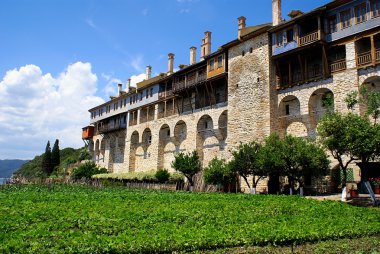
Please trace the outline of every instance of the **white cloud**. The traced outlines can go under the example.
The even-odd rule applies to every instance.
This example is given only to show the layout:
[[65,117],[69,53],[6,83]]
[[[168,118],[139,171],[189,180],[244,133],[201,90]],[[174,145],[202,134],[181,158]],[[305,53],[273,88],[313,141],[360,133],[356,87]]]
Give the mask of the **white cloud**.
[[[105,87],[104,88],[104,93],[107,97],[112,96],[113,96],[117,95],[118,89],[118,84],[122,83],[123,82],[119,79],[112,77],[109,75],[102,73],[101,76],[105,79],[107,83]],[[125,87],[124,88],[125,90]]]
[[37,65],[26,65],[20,68],[8,71],[0,82],[0,158],[32,158],[36,155],[42,153],[48,139],[52,144],[57,137],[60,141],[60,147],[79,147],[83,145],[81,138],[81,128],[87,125],[89,121],[88,109],[104,102],[102,98],[95,96],[97,88],[97,76],[92,72],[90,63],[77,62],[68,66],[66,70],[55,78],[49,73],[44,74]]
[[131,86],[136,87],[136,84],[146,79],[146,75],[145,73],[141,73],[141,74],[131,76]]
[[133,57],[132,57],[130,61],[130,65],[138,72],[140,72],[140,73],[144,71],[144,68],[142,66],[143,60],[143,56],[141,55],[137,55]]
[[98,28],[94,22],[91,18],[87,18],[85,21],[88,25],[94,29],[97,29]]

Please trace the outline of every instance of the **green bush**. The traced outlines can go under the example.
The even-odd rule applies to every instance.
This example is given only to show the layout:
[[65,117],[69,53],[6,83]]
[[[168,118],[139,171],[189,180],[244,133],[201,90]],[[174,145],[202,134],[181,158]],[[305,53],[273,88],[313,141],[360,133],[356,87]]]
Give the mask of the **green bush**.
[[[93,175],[92,178],[97,179],[98,179],[121,180],[133,182],[153,182],[151,183],[159,182],[157,178],[156,177],[156,171],[149,171],[145,172],[137,172],[119,173],[115,173],[101,174]],[[168,180],[169,183],[175,183],[183,180],[183,178],[182,174],[176,173],[169,173],[170,176]]]
[[78,180],[83,178],[90,179],[91,179],[92,176],[97,174],[106,173],[107,171],[107,169],[103,168],[99,168],[93,161],[89,161],[85,163],[74,169],[71,175],[71,176],[74,180]]
[[155,174],[155,176],[158,181],[158,182],[163,183],[167,182],[168,181],[170,177],[170,172],[169,174],[168,170],[164,169],[159,169]]

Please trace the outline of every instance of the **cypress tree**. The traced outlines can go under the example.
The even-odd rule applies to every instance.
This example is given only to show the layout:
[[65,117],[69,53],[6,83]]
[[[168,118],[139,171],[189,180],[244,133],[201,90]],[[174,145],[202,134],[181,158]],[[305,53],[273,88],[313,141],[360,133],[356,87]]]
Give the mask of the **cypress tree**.
[[43,171],[47,177],[48,176],[51,174],[52,170],[51,158],[51,154],[50,141],[48,141],[46,146],[44,156],[43,154],[42,167]]
[[60,165],[60,156],[59,145],[59,141],[57,138],[56,140],[53,147],[51,157],[51,163],[52,170],[56,169],[54,168]]

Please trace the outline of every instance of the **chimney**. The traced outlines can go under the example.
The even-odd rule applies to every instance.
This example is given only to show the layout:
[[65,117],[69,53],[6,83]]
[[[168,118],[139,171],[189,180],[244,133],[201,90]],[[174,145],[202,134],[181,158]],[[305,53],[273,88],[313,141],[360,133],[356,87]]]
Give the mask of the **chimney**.
[[240,41],[241,37],[241,33],[242,31],[246,26],[246,18],[243,16],[242,16],[238,18],[238,38]]
[[127,92],[130,92],[131,90],[131,81],[130,77],[127,81]]
[[151,72],[152,68],[149,64],[146,68],[146,80],[150,79],[151,77]]
[[201,60],[204,60],[204,56],[205,57],[211,53],[211,32],[207,31],[206,30],[204,38],[202,39],[201,52]]
[[282,21],[281,4],[281,0],[272,0],[272,22],[273,26],[275,26],[279,25]]
[[174,59],[174,55],[173,53],[169,53],[168,56],[168,73],[171,74],[173,73]]
[[197,48],[193,46],[193,47],[190,48],[190,65],[192,65],[196,63],[196,58]]
[[119,83],[118,86],[118,96],[120,96],[122,91],[122,84]]

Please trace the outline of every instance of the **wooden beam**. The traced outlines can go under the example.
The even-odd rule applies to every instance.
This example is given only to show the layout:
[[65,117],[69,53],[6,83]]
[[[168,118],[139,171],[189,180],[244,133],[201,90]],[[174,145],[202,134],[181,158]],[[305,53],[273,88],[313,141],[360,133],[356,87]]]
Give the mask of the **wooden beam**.
[[376,50],[374,38],[374,35],[371,35],[371,49],[372,65],[375,66],[376,64]]
[[322,55],[323,71],[323,77],[326,78],[329,74],[329,69],[327,57],[326,47],[327,46],[323,45],[322,50]]
[[190,95],[189,97],[188,89],[186,89],[186,93],[188,98],[189,98],[190,108],[191,106],[191,111],[193,112],[192,102],[191,99],[192,99]]
[[216,100],[214,91],[212,87],[211,81],[209,82],[211,91],[211,96],[214,100],[214,105],[216,105]]
[[301,71],[301,76],[303,83],[305,80],[305,75],[304,71],[305,73],[303,62],[302,64],[302,59],[300,54],[298,54],[298,60],[300,65]]
[[276,72],[277,75],[275,75],[279,77],[279,83],[281,84],[277,84],[277,87],[280,88],[283,84],[282,85],[283,81],[283,80],[280,67],[279,64],[279,60],[275,60]]

